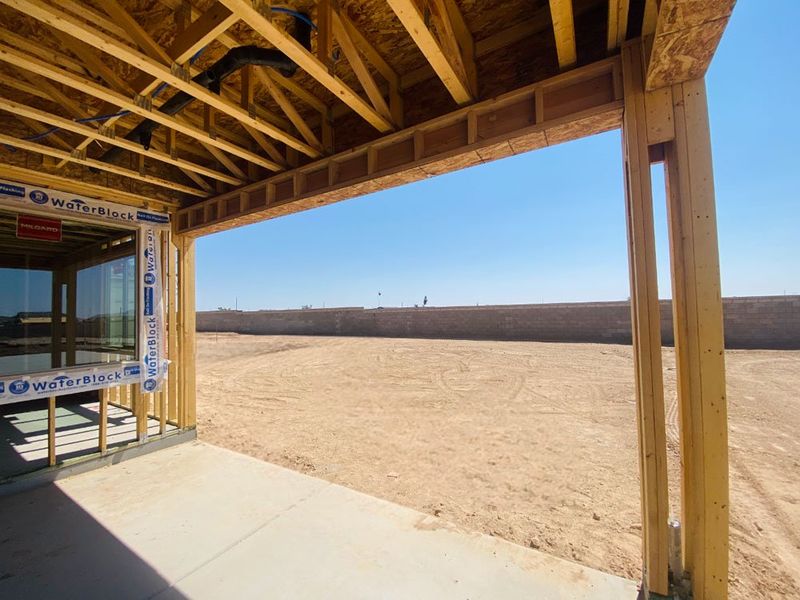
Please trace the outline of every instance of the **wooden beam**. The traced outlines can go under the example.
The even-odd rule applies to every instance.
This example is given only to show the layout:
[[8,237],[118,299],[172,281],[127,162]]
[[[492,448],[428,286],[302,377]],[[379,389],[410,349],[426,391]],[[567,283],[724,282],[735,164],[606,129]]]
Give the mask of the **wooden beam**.
[[133,206],[144,207],[151,205],[155,207],[177,206],[178,202],[145,196],[118,189],[76,180],[71,178],[44,172],[40,169],[30,169],[0,162],[0,170],[6,178],[17,181],[57,188],[67,192],[71,192],[101,199]]
[[675,129],[675,140],[665,145],[665,160],[673,292],[673,315],[681,432],[683,569],[690,575],[693,597],[698,600],[726,599],[728,594],[729,535],[729,490],[727,413],[722,306],[713,173],[705,83],[701,79],[672,86]]
[[705,75],[730,17],[736,0],[710,0],[700,3],[689,0],[661,0],[658,10],[658,18],[647,70],[646,84],[648,91],[671,85],[701,78]]
[[622,59],[625,111],[623,119],[623,141],[626,181],[626,209],[631,287],[631,307],[641,476],[644,583],[645,590],[666,596],[669,591],[668,573],[669,543],[668,521],[669,511],[666,456],[666,439],[660,325],[660,309],[658,296],[650,160],[647,139],[643,60],[641,43],[623,45]]
[[183,64],[207,45],[213,41],[234,24],[239,19],[229,10],[219,2],[215,2],[208,10],[203,13],[185,29],[175,37],[167,52],[171,60],[179,64]]
[[[43,134],[51,130],[51,128],[46,127],[37,121],[22,116],[16,115],[19,120],[28,127],[36,134]],[[70,151],[72,150],[72,146],[60,135],[56,131],[46,136],[51,142],[65,150]]]
[[[223,194],[178,211],[176,218],[176,232],[197,236],[312,208],[450,171],[617,128],[620,124],[622,110],[621,89],[618,83],[619,58],[614,57],[458,110],[414,127],[390,134],[340,153]],[[537,98],[548,108],[548,113],[536,112]],[[221,205],[227,206],[224,212],[208,207]]]
[[101,141],[136,153],[151,157],[162,162],[186,169],[234,185],[242,184],[245,180],[233,177],[216,170],[178,158],[174,158],[168,153],[158,151],[153,149],[145,150],[140,144],[96,130],[90,127],[14,101],[0,98],[0,109],[16,115],[42,122],[61,129],[83,135],[88,139]]
[[629,4],[629,0],[609,0],[607,38],[607,50],[612,51],[620,47],[625,40],[628,24]]
[[124,109],[176,130],[183,134],[274,171],[281,171],[281,166],[254,153],[229,142],[220,137],[213,138],[201,129],[187,124],[176,118],[148,108],[146,104],[138,103],[118,93],[87,78],[72,74],[0,43],[0,60],[28,70],[116,105]]
[[572,0],[549,0],[550,9],[556,46],[559,68],[563,70],[573,67],[577,64],[577,59],[574,21],[572,4]]
[[459,72],[457,65],[452,64],[439,42],[426,24],[424,16],[413,0],[386,0],[440,79],[458,104],[462,105],[473,102],[475,98],[464,75]]
[[[177,36],[167,52],[172,61],[178,64],[183,64],[187,61],[200,49],[209,43],[236,20],[225,7],[217,3]],[[146,73],[143,73],[132,82],[131,87],[135,93],[146,95],[154,90],[159,81]],[[222,153],[212,146],[201,142],[201,146],[238,178],[244,179],[244,173]],[[95,116],[110,114],[118,110],[118,106],[106,102],[97,112]],[[183,171],[199,185],[205,187],[204,182],[193,175],[192,171]],[[80,150],[86,147],[90,140],[86,139],[75,148]],[[106,126],[112,125],[117,119],[113,118],[104,122]],[[124,88],[114,88],[118,91],[129,92]],[[107,81],[110,85],[114,86],[112,82]]]
[[332,9],[331,0],[319,0],[317,3],[317,18],[316,22],[317,28],[317,34],[316,55],[319,61],[323,63],[330,71],[333,65],[332,53],[333,51],[333,34]]
[[655,32],[658,18],[658,5],[660,0],[645,0],[644,12],[642,22],[642,37],[652,36]]
[[55,466],[56,462],[56,397],[52,396],[48,398],[48,414],[47,418],[48,428],[48,466]]
[[337,41],[347,60],[374,108],[387,119],[391,120],[392,116],[388,105],[383,97],[382,93],[346,29],[338,12],[333,10],[333,31]]
[[72,153],[41,144],[8,136],[0,133],[0,143],[43,155],[50,156],[74,163],[120,175],[132,179],[145,182],[154,185],[200,197],[208,196],[205,191],[189,186],[155,176],[142,173],[113,164],[85,157],[84,155]]
[[106,454],[107,450],[108,434],[107,436],[108,418],[108,405],[110,394],[110,389],[107,388],[99,390],[99,413],[98,442],[98,448],[101,454]]
[[271,123],[265,122],[253,117],[229,100],[188,79],[188,73],[180,74],[181,67],[175,66],[171,68],[92,27],[41,0],[0,0],[4,4],[8,5],[51,26],[80,39],[86,43],[153,76],[186,93],[227,115],[311,157],[317,157],[321,154],[315,149],[291,136]]
[[195,248],[194,239],[188,236],[180,236],[175,240],[179,249],[178,292],[178,308],[179,312],[178,325],[179,349],[178,375],[180,384],[179,401],[179,428],[190,428],[196,426],[196,342],[195,335],[196,325],[195,302]]
[[149,56],[154,59],[165,64],[171,64],[170,57],[166,52],[116,0],[103,0],[102,7],[115,23],[121,25],[133,40],[136,45]]
[[261,13],[247,0],[221,0],[232,12],[238,16],[264,38],[280,50],[332,93],[381,132],[387,132],[393,129],[392,122],[380,114],[337,76],[331,74],[323,63]]
[[177,423],[178,417],[178,401],[180,390],[178,382],[178,363],[179,359],[178,346],[178,338],[177,311],[176,304],[178,296],[177,285],[178,249],[175,244],[174,235],[170,232],[168,236],[167,249],[168,258],[166,268],[167,279],[166,294],[167,338],[167,357],[169,361],[167,379],[168,392],[167,413],[168,421]]
[[[366,38],[363,34],[352,22],[344,11],[340,10],[338,14],[346,32],[371,65],[376,69],[387,82],[389,87],[389,108],[394,121],[398,126],[403,127],[404,116],[403,101],[401,90],[401,82],[398,74],[386,61],[382,55]],[[325,110],[319,110],[324,115]]]
[[478,96],[477,69],[475,62],[475,57],[476,51],[474,39],[462,14],[454,0],[436,0],[438,6],[443,5],[445,11],[452,25],[454,36],[462,58],[466,76],[471,90],[475,96]]

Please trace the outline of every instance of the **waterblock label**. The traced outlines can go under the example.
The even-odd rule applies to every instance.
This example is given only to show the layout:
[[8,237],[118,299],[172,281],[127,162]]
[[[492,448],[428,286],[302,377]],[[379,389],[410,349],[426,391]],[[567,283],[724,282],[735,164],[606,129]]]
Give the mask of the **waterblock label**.
[[142,226],[140,235],[142,239],[140,262],[140,284],[143,295],[139,304],[141,329],[140,334],[141,361],[142,365],[141,382],[143,390],[147,392],[156,391],[160,388],[166,374],[168,362],[164,359],[164,316],[162,296],[162,279],[158,232],[154,229]]
[[119,204],[99,200],[58,191],[52,189],[0,180],[0,204],[7,203],[16,206],[26,206],[61,215],[68,214],[73,218],[83,216],[132,225],[146,225],[152,227],[168,227],[170,220],[168,215],[134,208]]
[[83,367],[77,367],[43,373],[12,377],[0,379],[0,405],[23,401],[94,390],[132,383],[140,383],[142,367],[136,361]]

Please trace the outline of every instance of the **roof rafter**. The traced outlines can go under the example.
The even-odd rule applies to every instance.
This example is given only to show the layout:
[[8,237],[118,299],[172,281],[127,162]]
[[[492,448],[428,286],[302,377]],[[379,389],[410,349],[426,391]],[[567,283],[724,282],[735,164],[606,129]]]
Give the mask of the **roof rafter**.
[[549,0],[550,9],[556,45],[557,56],[560,69],[563,70],[573,67],[577,64],[577,58],[572,0]]
[[465,70],[462,65],[463,57],[454,38],[451,37],[452,27],[449,14],[444,4],[437,8],[438,17],[444,30],[440,32],[444,40],[443,45],[428,27],[426,23],[425,17],[413,0],[386,0],[453,98],[460,106],[475,101],[475,94],[470,85]]
[[350,107],[378,130],[385,133],[394,129],[394,125],[391,120],[382,115],[338,77],[330,73],[325,65],[293,38],[289,36],[262,14],[248,0],[221,0],[230,10],[268,41],[280,50],[338,98]]
[[15,115],[30,119],[82,135],[86,136],[92,140],[101,141],[160,161],[169,164],[221,181],[235,185],[243,183],[243,180],[192,162],[174,157],[167,153],[151,149],[146,151],[140,144],[96,130],[90,127],[18,102],[0,98],[0,109]]
[[171,128],[183,134],[274,171],[282,170],[281,166],[261,156],[219,137],[212,137],[206,132],[173,117],[139,104],[125,96],[87,78],[72,74],[0,43],[0,60],[7,62],[20,68],[28,70],[111,103],[131,112]]
[[228,99],[217,95],[199,84],[188,80],[188,73],[181,73],[182,69],[176,65],[171,68],[115,39],[56,8],[45,3],[41,0],[0,0],[4,4],[8,5],[28,15],[74,36],[89,44],[142,71],[149,74],[190,95],[225,114],[266,134],[311,157],[320,157],[320,152],[283,131],[271,123],[264,122],[250,115]]
[[0,133],[0,143],[15,147],[24,150],[61,159],[67,161],[105,171],[158,186],[196,196],[203,197],[207,195],[206,191],[155,176],[85,157],[81,154],[69,152],[33,142],[20,139]]

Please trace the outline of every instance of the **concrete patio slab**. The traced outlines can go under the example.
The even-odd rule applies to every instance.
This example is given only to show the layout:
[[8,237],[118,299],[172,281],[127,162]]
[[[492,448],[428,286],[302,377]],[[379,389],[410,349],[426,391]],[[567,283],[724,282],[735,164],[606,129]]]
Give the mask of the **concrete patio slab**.
[[201,442],[192,442],[62,480],[52,485],[0,499],[0,597],[119,598],[348,598],[479,599],[483,598],[633,600],[637,595],[636,583],[481,534],[462,530],[437,518]]

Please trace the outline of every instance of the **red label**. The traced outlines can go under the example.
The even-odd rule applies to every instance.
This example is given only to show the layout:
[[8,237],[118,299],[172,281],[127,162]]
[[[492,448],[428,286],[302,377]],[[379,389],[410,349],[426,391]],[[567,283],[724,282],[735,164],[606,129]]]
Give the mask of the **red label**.
[[62,224],[61,220],[49,219],[20,214],[17,217],[17,238],[51,241],[62,241]]

